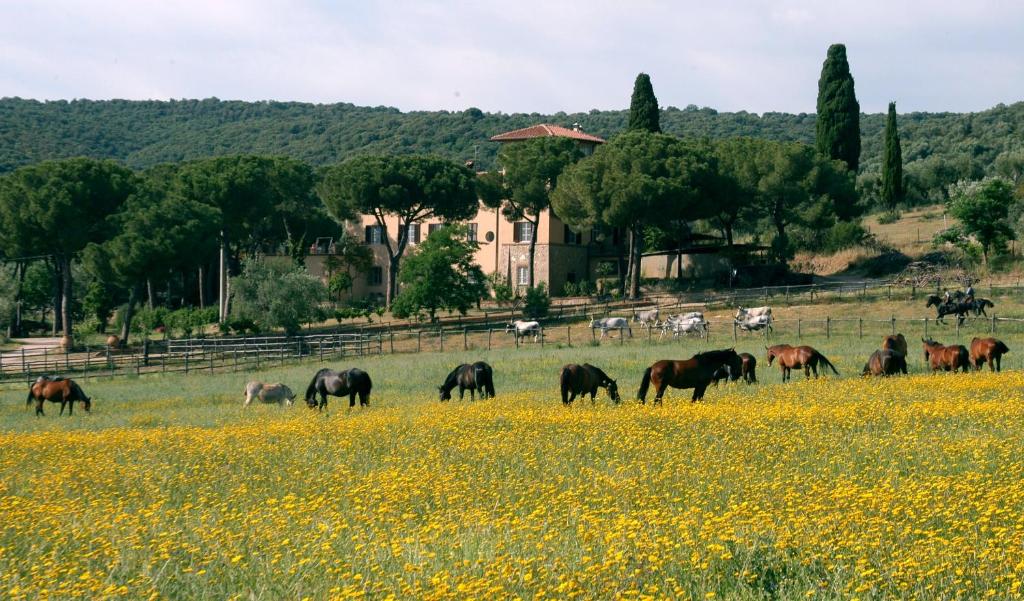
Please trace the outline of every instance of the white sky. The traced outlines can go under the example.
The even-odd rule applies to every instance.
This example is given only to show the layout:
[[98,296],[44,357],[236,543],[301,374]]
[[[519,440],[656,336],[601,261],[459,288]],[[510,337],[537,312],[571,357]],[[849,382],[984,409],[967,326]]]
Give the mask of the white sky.
[[395,106],[403,110],[463,109],[473,105],[487,111],[547,113],[626,108],[636,73],[649,72],[662,106],[694,104],[724,110],[813,112],[821,64],[830,42],[846,43],[862,111],[879,112],[893,99],[901,112],[979,110],[1024,99],[1024,0],[843,1],[777,0],[678,2],[647,0],[382,1],[274,0],[0,0],[0,95],[30,98],[156,99],[179,98],[265,99]]

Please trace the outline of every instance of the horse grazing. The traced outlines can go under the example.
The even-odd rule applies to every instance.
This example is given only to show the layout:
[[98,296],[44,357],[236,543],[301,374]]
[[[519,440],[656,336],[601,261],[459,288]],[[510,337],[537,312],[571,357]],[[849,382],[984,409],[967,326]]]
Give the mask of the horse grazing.
[[[369,374],[357,368],[339,372],[326,368],[317,371],[306,390],[305,400],[308,406],[320,410],[327,406],[327,395],[341,397],[347,394],[350,400],[350,408],[355,406],[355,396],[359,395],[360,406],[368,406],[372,383]],[[318,393],[321,398],[318,405],[316,397]]]
[[908,374],[905,355],[894,350],[885,348],[874,351],[865,365],[861,375],[884,376],[889,376],[899,373]]
[[794,347],[787,344],[766,347],[768,365],[771,366],[774,360],[778,359],[784,382],[791,379],[791,369],[804,368],[805,378],[809,378],[812,370],[816,379],[818,376],[818,364],[820,363],[832,369],[835,374],[839,376],[839,373],[826,357],[811,346],[800,346]]
[[601,338],[605,337],[609,330],[618,329],[621,338],[624,330],[628,331],[630,337],[632,337],[632,332],[627,319],[620,317],[609,317],[600,319],[591,319],[589,326],[592,329],[600,329],[602,333]]
[[506,325],[505,333],[513,333],[517,341],[520,339],[532,334],[535,342],[538,342],[541,331],[541,324],[537,321],[530,321],[516,320]]
[[589,393],[593,405],[597,389],[603,387],[607,390],[610,398],[617,404],[621,402],[621,398],[618,392],[617,383],[598,367],[588,364],[568,364],[561,369],[560,376],[561,397],[564,405],[571,405],[577,395],[583,396]]
[[924,354],[924,359],[930,366],[933,372],[940,370],[956,372],[960,368],[966,373],[970,364],[969,353],[964,345],[955,345],[945,346],[931,339],[922,339]]
[[292,391],[289,387],[281,383],[269,384],[258,381],[251,381],[246,384],[244,406],[248,407],[254,399],[267,404],[274,403],[291,406],[296,395]]
[[85,411],[89,412],[91,408],[91,398],[87,396],[78,384],[72,380],[60,377],[52,378],[41,376],[30,386],[26,405],[36,402],[35,415],[40,416],[44,415],[43,407],[44,401],[59,402],[61,406],[59,415],[63,414],[65,405],[69,405],[69,417],[73,414],[74,401],[82,402]]
[[898,334],[886,336],[883,340],[881,347],[882,350],[890,350],[896,352],[905,357],[908,352],[908,347],[906,339],[902,333],[896,333]]
[[1001,358],[1003,354],[1009,352],[1009,348],[1001,341],[995,338],[978,338],[976,337],[972,339],[969,352],[970,363],[974,366],[976,370],[980,370],[983,364],[987,362],[991,371],[1001,371]]
[[686,360],[660,360],[645,370],[638,393],[638,400],[645,404],[648,387],[653,383],[656,393],[654,403],[661,404],[665,390],[670,386],[681,389],[694,388],[691,402],[701,400],[716,371],[724,365],[736,365],[740,360],[734,349],[730,349],[701,352]]
[[440,393],[439,400],[444,401],[452,399],[451,392],[457,385],[460,393],[460,400],[464,400],[464,392],[468,389],[471,393],[471,400],[475,401],[475,390],[481,390],[481,399],[492,398],[496,395],[493,382],[493,372],[490,365],[482,361],[471,364],[462,364],[449,373],[443,385],[438,388]]

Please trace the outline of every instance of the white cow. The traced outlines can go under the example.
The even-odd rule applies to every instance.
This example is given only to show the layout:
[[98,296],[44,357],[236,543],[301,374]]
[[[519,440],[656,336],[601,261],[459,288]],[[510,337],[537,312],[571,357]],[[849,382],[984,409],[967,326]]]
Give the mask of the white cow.
[[737,320],[746,320],[753,317],[768,316],[770,320],[772,313],[771,307],[766,306],[751,308],[743,308],[742,306],[738,308],[735,318]]
[[755,331],[767,328],[769,332],[772,331],[772,321],[771,316],[769,313],[768,315],[752,316],[742,320],[738,319],[735,321],[740,329],[748,332],[751,331]]
[[656,307],[639,311],[635,309],[633,311],[633,322],[640,322],[641,327],[652,327],[657,325],[659,317],[659,308]]
[[632,337],[632,332],[627,319],[622,317],[610,317],[599,319],[592,319],[589,324],[590,329],[599,329],[602,331],[601,338],[603,339],[609,330],[618,329],[621,337],[624,330],[628,331],[630,337]]
[[262,403],[274,403],[291,406],[295,395],[288,386],[280,383],[273,384],[269,384],[257,381],[252,381],[247,383],[245,391],[246,396],[244,406],[249,406],[255,398]]
[[693,312],[682,315],[672,316],[662,324],[662,328],[661,337],[670,332],[676,337],[688,334],[697,334],[702,337],[706,336],[708,328],[708,323],[701,312]]
[[541,324],[537,321],[533,321],[515,320],[507,325],[505,333],[513,333],[517,340],[532,334],[535,342],[538,342],[541,331]]

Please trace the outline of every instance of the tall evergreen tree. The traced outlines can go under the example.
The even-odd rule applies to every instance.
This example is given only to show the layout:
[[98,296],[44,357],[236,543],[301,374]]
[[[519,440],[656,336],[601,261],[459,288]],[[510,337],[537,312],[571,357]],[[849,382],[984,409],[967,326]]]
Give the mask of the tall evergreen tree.
[[884,143],[881,181],[881,197],[883,201],[890,210],[895,211],[896,205],[903,200],[904,193],[901,144],[897,127],[895,103],[891,101],[888,106],[888,112],[884,134]]
[[857,173],[861,149],[859,104],[855,96],[854,83],[848,64],[845,44],[833,44],[829,49],[821,71],[817,104],[816,135],[816,148],[820,154],[834,160],[842,160],[852,172]]
[[660,114],[658,102],[653,90],[649,75],[645,73],[639,73],[636,78],[631,99],[628,124],[628,130],[641,130],[656,133],[661,133],[660,120]]

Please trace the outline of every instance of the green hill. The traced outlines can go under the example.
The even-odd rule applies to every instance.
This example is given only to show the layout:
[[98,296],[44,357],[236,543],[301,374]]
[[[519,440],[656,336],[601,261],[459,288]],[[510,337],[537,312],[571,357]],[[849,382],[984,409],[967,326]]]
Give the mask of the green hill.
[[[349,104],[221,101],[217,99],[161,101],[40,101],[0,98],[0,173],[40,160],[81,155],[116,159],[138,169],[163,162],[234,153],[281,154],[299,158],[320,166],[362,152],[412,153],[429,152],[459,160],[476,158],[479,167],[492,167],[498,145],[487,141],[490,135],[540,122],[568,125],[579,121],[588,132],[608,138],[623,129],[628,115],[626,110],[552,115],[485,113],[473,108],[465,111],[402,112],[389,107],[360,107]],[[918,164],[918,171],[954,172],[963,176],[989,172],[996,155],[1019,144],[1024,134],[1024,102],[975,113],[914,113],[899,115],[905,162]],[[663,111],[662,128],[670,134],[711,137],[750,136],[811,142],[814,134],[814,114],[722,112],[692,106],[685,109],[669,108]],[[878,171],[884,113],[862,116],[863,172]]]

